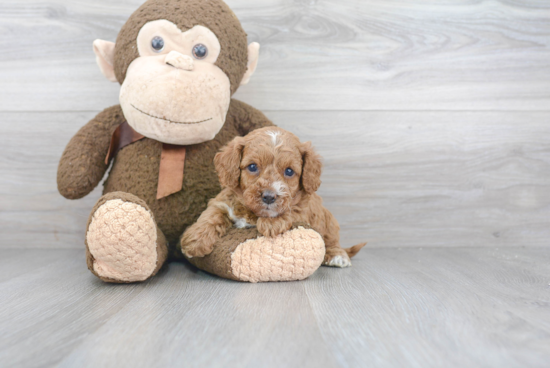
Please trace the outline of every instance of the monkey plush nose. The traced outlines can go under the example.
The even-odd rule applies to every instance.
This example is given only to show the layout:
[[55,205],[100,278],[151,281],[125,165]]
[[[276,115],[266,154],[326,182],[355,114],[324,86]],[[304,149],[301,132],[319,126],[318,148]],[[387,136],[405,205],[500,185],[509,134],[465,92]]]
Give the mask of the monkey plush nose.
[[264,203],[269,205],[270,204],[274,203],[276,199],[276,195],[274,193],[270,192],[264,192],[262,195],[262,200]]
[[194,61],[190,56],[184,55],[176,51],[172,51],[166,56],[165,63],[175,68],[187,71],[194,71]]

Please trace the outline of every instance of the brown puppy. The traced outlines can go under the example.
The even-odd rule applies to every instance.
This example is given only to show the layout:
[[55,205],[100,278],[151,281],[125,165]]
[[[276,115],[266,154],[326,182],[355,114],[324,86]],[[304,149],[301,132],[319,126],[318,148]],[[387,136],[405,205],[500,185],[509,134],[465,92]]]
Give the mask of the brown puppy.
[[226,146],[215,157],[215,164],[223,191],[211,201],[196,223],[188,228],[181,240],[182,251],[188,257],[202,257],[212,252],[214,244],[232,226],[239,228],[256,227],[261,234],[268,237],[274,237],[287,231],[297,222],[308,223],[323,236],[326,248],[324,266],[347,267],[351,266],[351,259],[366,243],[360,244],[348,249],[341,248],[339,241],[339,225],[333,215],[323,206],[321,197],[315,193],[321,184],[320,180],[322,165],[320,157],[314,150],[309,142],[302,144],[294,134],[277,127],[268,127],[251,132],[245,137],[237,137]]

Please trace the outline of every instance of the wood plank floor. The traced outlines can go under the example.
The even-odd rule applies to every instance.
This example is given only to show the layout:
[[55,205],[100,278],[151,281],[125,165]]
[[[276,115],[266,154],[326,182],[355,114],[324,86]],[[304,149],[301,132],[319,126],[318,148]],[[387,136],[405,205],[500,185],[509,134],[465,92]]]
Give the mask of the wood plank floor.
[[304,282],[256,284],[238,283],[213,277],[184,264],[172,263],[157,277],[147,283],[131,285],[108,285],[98,280],[86,269],[82,250],[0,250],[0,366],[7,367],[206,367],[547,367],[550,358],[550,248],[461,248],[367,249],[358,256],[351,269],[322,268]]

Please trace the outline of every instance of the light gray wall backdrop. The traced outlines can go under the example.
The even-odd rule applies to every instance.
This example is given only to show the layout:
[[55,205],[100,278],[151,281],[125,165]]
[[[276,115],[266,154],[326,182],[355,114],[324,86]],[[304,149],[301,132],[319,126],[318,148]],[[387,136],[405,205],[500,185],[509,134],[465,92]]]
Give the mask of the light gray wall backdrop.
[[[343,245],[368,240],[370,247],[548,246],[550,237],[550,2],[542,0],[438,0],[420,1],[390,0],[228,0],[251,39],[262,44],[259,69],[249,85],[241,89],[235,97],[263,110],[275,123],[298,134],[303,140],[311,140],[325,158],[325,169],[320,193],[341,224]],[[71,136],[102,109],[117,104],[118,86],[105,80],[96,66],[91,42],[97,38],[113,41],[127,18],[143,1],[139,0],[1,0],[0,13],[0,248],[82,248],[87,215],[100,195],[100,189],[81,201],[67,201],[56,192],[57,161]]]

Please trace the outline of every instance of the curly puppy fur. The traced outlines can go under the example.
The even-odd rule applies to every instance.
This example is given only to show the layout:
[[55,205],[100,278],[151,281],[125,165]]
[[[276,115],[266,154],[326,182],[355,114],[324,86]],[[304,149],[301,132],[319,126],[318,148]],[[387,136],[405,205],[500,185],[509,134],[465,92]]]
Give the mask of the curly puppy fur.
[[237,137],[217,154],[214,161],[223,190],[218,196],[210,201],[208,207],[195,224],[188,228],[181,240],[182,251],[188,257],[202,257],[211,253],[215,242],[233,226],[239,228],[256,227],[261,234],[267,237],[275,237],[289,230],[294,222],[309,223],[324,239],[326,250],[324,265],[339,267],[351,266],[351,259],[366,243],[360,244],[348,249],[341,248],[339,241],[339,225],[335,218],[322,204],[322,199],[316,193],[321,183],[320,179],[322,168],[321,159],[309,142],[302,144],[294,134],[277,127],[267,127],[253,132],[244,137]]

